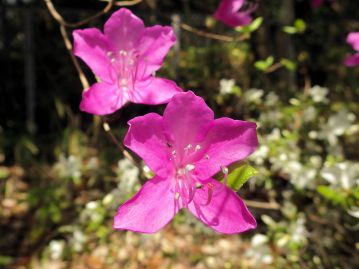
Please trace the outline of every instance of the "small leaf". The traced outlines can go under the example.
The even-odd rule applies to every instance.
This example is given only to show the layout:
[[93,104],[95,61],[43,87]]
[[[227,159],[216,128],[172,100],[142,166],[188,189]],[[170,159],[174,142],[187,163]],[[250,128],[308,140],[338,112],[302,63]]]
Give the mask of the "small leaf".
[[304,20],[300,19],[296,19],[294,23],[294,27],[296,28],[298,33],[304,33],[306,29],[306,24]]
[[285,58],[284,58],[282,59],[281,59],[280,63],[287,69],[290,71],[295,71],[297,66],[295,62]]
[[255,31],[261,26],[263,22],[263,18],[261,17],[259,17],[254,20],[248,25],[236,27],[235,30],[240,33],[247,34],[249,34]]
[[288,34],[295,34],[297,33],[297,29],[295,27],[291,26],[285,26],[284,28],[283,26],[283,31]]
[[266,71],[269,67],[273,65],[274,61],[274,57],[273,56],[269,56],[267,59],[255,62],[255,67],[260,70],[262,71]]
[[247,163],[242,163],[239,167],[230,172],[227,179],[227,185],[233,189],[236,190],[240,189],[243,185],[246,182],[252,177],[258,173],[254,168]]
[[322,196],[336,204],[345,204],[346,200],[346,195],[337,190],[335,190],[327,186],[321,185],[322,186],[318,186],[317,190]]
[[263,18],[261,17],[259,17],[257,18],[251,22],[252,23],[248,25],[250,32],[254,32],[255,31],[261,26],[263,22]]

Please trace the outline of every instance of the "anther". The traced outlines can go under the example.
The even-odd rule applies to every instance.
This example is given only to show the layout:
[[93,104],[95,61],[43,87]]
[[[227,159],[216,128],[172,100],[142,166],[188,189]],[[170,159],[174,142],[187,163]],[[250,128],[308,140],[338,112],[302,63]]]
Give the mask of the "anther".
[[195,185],[196,189],[198,189],[202,188],[202,184],[197,182]]
[[126,56],[127,54],[128,53],[124,50],[120,50],[119,53],[121,55]]
[[228,168],[224,166],[221,166],[221,170],[224,175],[228,175]]
[[185,168],[186,168],[187,171],[191,171],[195,169],[195,165],[191,164],[187,164]]
[[113,52],[111,51],[109,51],[105,54],[109,57],[112,57],[113,56]]
[[175,199],[178,200],[179,200],[180,194],[181,193],[176,192],[175,195]]
[[205,156],[205,159],[209,160],[208,159],[210,158],[208,154],[205,154],[204,158]]
[[111,60],[111,63],[113,63],[117,60],[115,58],[111,58],[110,62]]
[[191,143],[190,145],[189,143],[185,148],[186,150],[190,150],[192,147]]
[[201,146],[200,145],[196,145],[195,150],[197,151],[201,149]]
[[126,78],[122,78],[120,81],[120,85],[122,86],[126,86],[128,82]]
[[177,155],[176,154],[176,150],[173,150],[172,153],[173,156]]

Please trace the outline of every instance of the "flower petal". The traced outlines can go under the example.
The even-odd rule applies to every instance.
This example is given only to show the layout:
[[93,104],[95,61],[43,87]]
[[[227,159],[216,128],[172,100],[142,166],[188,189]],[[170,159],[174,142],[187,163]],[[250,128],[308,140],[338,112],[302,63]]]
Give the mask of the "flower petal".
[[155,177],[147,182],[135,196],[126,202],[120,207],[114,219],[114,229],[129,230],[136,232],[149,233],[155,233],[167,224],[177,213],[179,209],[176,205],[173,192],[172,194],[170,187],[171,181],[168,179],[163,179],[159,177]]
[[[194,199],[188,206],[189,211],[200,220],[211,228],[221,233],[228,234],[240,233],[256,227],[256,221],[249,211],[241,198],[232,190],[223,184],[213,179],[209,179],[203,186],[202,188],[197,190]],[[213,193],[211,199],[208,204],[208,185],[209,183]]]
[[103,115],[110,114],[114,112],[123,106],[127,101],[128,97],[118,90],[114,85],[102,82],[100,83],[96,83],[92,85],[89,89],[83,92],[82,100],[80,106],[80,110],[84,111],[88,113],[99,115]]
[[152,27],[148,27],[144,30],[143,35],[139,44],[138,50],[140,55],[140,60],[139,73],[146,77],[161,68],[163,61],[169,50],[176,42],[176,37],[171,27],[157,25]]
[[353,67],[359,65],[359,53],[357,53],[353,55],[346,58],[345,63],[345,65],[349,67]]
[[195,171],[198,177],[204,179],[208,178],[219,172],[222,166],[227,166],[231,163],[245,159],[248,156],[258,147],[258,141],[256,131],[256,124],[252,122],[243,121],[226,118],[220,118],[215,120],[203,143],[203,150],[206,154],[206,158],[203,158],[197,162]]
[[172,168],[169,158],[170,151],[167,144],[167,141],[164,135],[163,126],[163,118],[159,115],[154,113],[150,113],[143,116],[134,118],[128,123],[130,127],[124,140],[124,145],[139,155],[155,174],[163,177],[168,176],[169,172]]
[[89,28],[82,30],[77,30],[73,31],[74,45],[73,51],[75,55],[79,57],[92,69],[93,73],[97,76],[103,81],[110,81],[110,61],[107,55],[109,48],[108,42],[106,38],[98,29],[94,28]]
[[137,82],[135,86],[135,91],[132,97],[131,96],[131,101],[135,103],[152,105],[168,103],[171,98],[176,94],[183,90],[177,86],[175,82],[161,78],[151,77],[146,80]]
[[189,91],[187,92],[175,94],[165,109],[163,118],[167,136],[175,146],[178,151],[182,151],[189,144],[193,145],[197,142],[202,140],[209,128],[214,118],[213,112],[206,104],[202,98],[197,96],[193,92]]
[[142,20],[136,16],[129,10],[125,8],[121,8],[121,9],[111,15],[111,16],[106,22],[104,27],[104,31],[105,35],[108,39],[112,48],[116,52],[120,50],[130,51],[137,46],[145,28]]
[[256,9],[256,5],[253,5],[247,9],[243,10],[240,9],[245,5],[245,0],[222,0],[219,5],[215,13],[214,14],[214,18],[220,21],[221,21],[231,27],[234,27],[241,26],[249,24],[252,20],[252,18],[250,14],[252,12]]
[[347,39],[347,43],[351,45],[352,46],[354,50],[359,51],[359,32],[353,32],[349,34],[348,33]]

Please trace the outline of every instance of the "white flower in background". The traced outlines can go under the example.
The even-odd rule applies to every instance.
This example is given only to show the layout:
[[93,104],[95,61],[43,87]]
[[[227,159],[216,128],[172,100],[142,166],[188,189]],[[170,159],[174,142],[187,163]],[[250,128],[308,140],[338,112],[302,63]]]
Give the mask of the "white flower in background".
[[274,110],[266,111],[268,112],[263,112],[261,113],[259,118],[259,122],[264,123],[272,123],[275,125],[277,125],[280,120],[282,119],[283,115],[282,113],[278,111],[273,109]]
[[316,110],[313,106],[307,108],[303,111],[303,115],[302,115],[305,122],[309,122],[313,121],[316,117],[317,113],[316,114]]
[[79,229],[76,229],[73,233],[71,240],[71,244],[73,248],[76,252],[79,252],[83,250],[83,247],[87,239],[85,234]]
[[269,241],[267,236],[263,234],[257,234],[255,235],[254,235],[251,241],[251,248],[248,249],[245,254],[248,257],[252,260],[254,264],[252,265],[257,266],[258,266],[262,264],[271,264],[273,261],[273,257],[272,257],[270,249],[268,245],[268,241]]
[[130,160],[126,159],[118,160],[118,165],[116,171],[119,181],[117,188],[113,189],[110,193],[108,193],[101,202],[106,206],[117,205],[112,203],[112,201],[123,201],[126,197],[126,195],[134,191],[135,187],[138,182],[139,174],[139,170]]
[[233,92],[233,88],[235,85],[235,80],[233,79],[221,79],[220,82],[220,94],[224,95],[229,94],[231,94]]
[[49,250],[51,259],[60,259],[62,257],[64,248],[65,246],[65,242],[62,240],[52,240],[49,244]]
[[329,117],[328,121],[324,126],[323,125],[319,134],[319,138],[326,139],[328,140],[331,145],[336,145],[337,143],[337,138],[338,136],[342,136],[347,130],[349,130],[352,124],[355,120],[355,115],[344,110],[343,110]]
[[328,89],[317,85],[310,89],[309,93],[312,98],[314,102],[319,103],[327,103],[328,101],[328,99],[326,97],[328,93]]
[[243,97],[244,101],[247,103],[251,103],[258,104],[262,102],[262,98],[264,93],[264,91],[260,89],[250,89],[246,91],[245,90]]
[[306,237],[308,234],[308,232],[305,226],[305,218],[303,217],[299,217],[295,223],[293,227],[291,237],[291,241],[299,245],[304,245],[307,243],[307,239]]
[[118,161],[117,173],[120,180],[123,181],[132,182],[131,184],[136,181],[137,181],[139,174],[139,169],[128,159],[126,158]]
[[70,156],[66,158],[64,154],[61,154],[59,158],[59,162],[55,165],[55,169],[59,170],[60,177],[67,178],[77,179],[81,177],[81,164],[79,160],[73,155],[70,155]]
[[263,164],[265,160],[268,156],[269,151],[269,147],[266,145],[264,144],[260,146],[259,147],[251,156],[250,159],[254,160],[254,162],[258,165],[259,165]]
[[266,97],[265,100],[265,104],[268,106],[273,106],[277,105],[277,104],[279,100],[279,98],[277,94],[273,92],[269,92]]
[[359,219],[359,207],[354,207],[349,210],[347,210],[347,213],[352,216]]
[[349,189],[356,186],[359,186],[359,163],[346,162],[342,162],[337,164],[333,166],[326,166],[322,169],[320,174],[324,179],[330,183],[332,187],[336,188]]

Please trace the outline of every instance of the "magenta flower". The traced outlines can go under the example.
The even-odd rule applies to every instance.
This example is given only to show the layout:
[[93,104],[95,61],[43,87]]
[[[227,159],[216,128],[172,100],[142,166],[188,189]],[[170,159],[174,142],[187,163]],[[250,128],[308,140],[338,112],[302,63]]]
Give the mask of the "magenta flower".
[[[325,0],[311,0],[311,4],[312,8],[319,8],[327,1]],[[335,2],[335,0],[329,0],[326,2]]]
[[357,65],[359,65],[359,32],[352,32],[354,33],[350,33],[347,37],[347,43],[351,45],[356,52],[356,53],[346,58],[345,63],[345,65],[349,67],[353,67]]
[[130,10],[123,8],[113,14],[104,25],[104,34],[96,28],[91,28],[73,31],[74,43],[74,54],[79,57],[89,66],[101,82],[96,83],[83,93],[83,97],[80,106],[81,111],[99,115],[110,114],[122,107],[128,101],[144,104],[160,104],[168,102],[171,97],[180,90],[175,83],[169,80],[155,77],[153,73],[160,68],[169,49],[175,43],[176,38],[171,27],[158,26],[145,27],[142,20],[134,15]]
[[153,179],[149,180],[134,197],[123,204],[119,209],[114,219],[114,228],[146,233],[153,233],[159,230],[169,222],[181,208],[186,208],[200,220],[210,227],[219,232],[227,234],[239,233],[256,227],[256,221],[250,213],[244,203],[235,192],[222,183],[212,178],[217,173],[223,168],[236,161],[244,159],[254,151],[258,145],[255,123],[225,118],[214,119],[213,111],[206,105],[203,99],[190,92],[177,94],[172,98],[164,112],[163,117],[154,113],[132,119],[129,123],[130,128],[123,143],[140,156],[156,175]]
[[324,4],[325,0],[311,0],[311,4],[312,8],[318,8],[320,7]]
[[247,25],[252,21],[252,17],[249,15],[256,9],[256,5],[251,5],[247,8],[243,8],[246,3],[246,0],[222,0],[214,14],[214,18],[222,22],[231,27],[235,27]]

